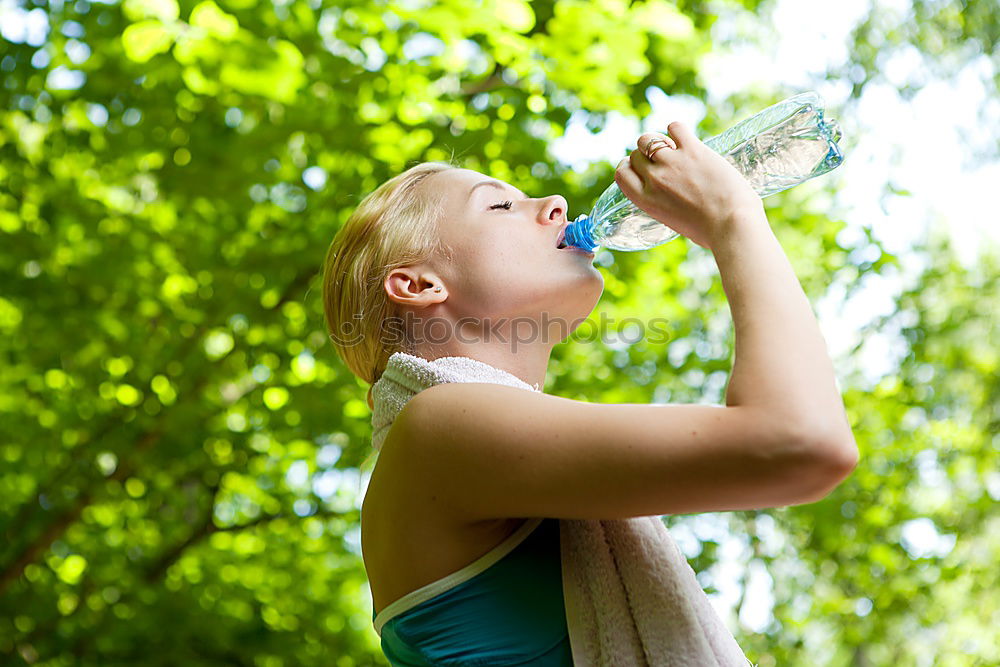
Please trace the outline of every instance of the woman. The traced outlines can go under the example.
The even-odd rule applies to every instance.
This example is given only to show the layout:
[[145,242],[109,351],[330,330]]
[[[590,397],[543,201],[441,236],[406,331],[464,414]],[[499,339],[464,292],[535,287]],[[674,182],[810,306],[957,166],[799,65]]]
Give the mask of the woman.
[[[857,451],[820,330],[788,261],[770,229],[760,198],[730,164],[703,144],[685,125],[674,121],[666,134],[642,134],[634,151],[619,164],[614,178],[625,195],[650,215],[714,254],[734,319],[736,355],[724,405],[593,404],[491,383],[437,384],[417,393],[402,409],[385,438],[362,509],[362,544],[377,617],[385,612],[410,624],[382,645],[393,664],[572,665],[558,613],[531,615],[529,607],[558,604],[558,588],[551,586],[555,519],[604,519],[773,507],[816,501],[831,491],[857,464]],[[567,202],[559,195],[532,199],[510,185],[469,170],[425,162],[388,181],[367,198],[334,240],[325,265],[324,300],[329,328],[342,358],[359,378],[374,384],[394,351],[432,360],[450,356],[471,357],[541,388],[551,351],[593,308],[604,288],[588,254],[558,246],[567,221]],[[487,602],[486,589],[500,601],[505,591],[499,574],[508,560],[543,572],[524,608]],[[469,567],[498,552],[516,554],[470,575]],[[386,338],[384,323],[395,317],[400,340]],[[530,518],[553,518],[525,535]],[[344,323],[357,325],[359,335],[347,342]]]

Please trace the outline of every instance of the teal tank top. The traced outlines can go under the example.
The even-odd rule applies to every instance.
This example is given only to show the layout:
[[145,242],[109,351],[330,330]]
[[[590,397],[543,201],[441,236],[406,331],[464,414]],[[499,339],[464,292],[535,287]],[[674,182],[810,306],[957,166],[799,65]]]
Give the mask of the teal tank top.
[[381,638],[381,648],[393,667],[484,667],[488,666],[549,667],[573,667],[563,597],[558,518],[530,518],[492,550],[460,570],[405,595],[373,615],[373,623]]

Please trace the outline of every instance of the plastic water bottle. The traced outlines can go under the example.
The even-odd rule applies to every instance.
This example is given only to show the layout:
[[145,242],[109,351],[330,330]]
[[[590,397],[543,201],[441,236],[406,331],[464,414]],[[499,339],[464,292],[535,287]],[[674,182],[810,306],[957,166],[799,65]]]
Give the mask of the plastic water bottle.
[[[843,134],[836,119],[824,119],[823,100],[817,93],[810,91],[785,99],[742,121],[720,135],[703,141],[705,145],[725,157],[748,180],[755,191],[763,198],[830,171],[842,163],[843,155],[837,143]],[[650,217],[623,194],[616,183],[612,183],[600,196],[589,214],[583,214],[567,226],[564,243],[592,252],[599,246],[622,251],[643,250],[672,240],[679,234],[663,223]]]

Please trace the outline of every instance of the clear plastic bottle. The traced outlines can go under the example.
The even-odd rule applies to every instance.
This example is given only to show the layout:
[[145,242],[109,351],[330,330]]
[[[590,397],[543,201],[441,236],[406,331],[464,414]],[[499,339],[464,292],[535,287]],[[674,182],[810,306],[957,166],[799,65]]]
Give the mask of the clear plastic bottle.
[[[806,180],[828,172],[840,165],[844,158],[837,142],[843,135],[836,119],[824,119],[824,102],[817,93],[810,91],[785,99],[742,121],[720,135],[702,141],[710,148],[723,156],[740,171],[762,198],[789,188]],[[627,251],[643,250],[669,241],[678,236],[670,227],[650,217],[628,199],[614,182],[600,196],[589,214],[583,214],[567,226],[564,243],[591,252],[598,247]]]

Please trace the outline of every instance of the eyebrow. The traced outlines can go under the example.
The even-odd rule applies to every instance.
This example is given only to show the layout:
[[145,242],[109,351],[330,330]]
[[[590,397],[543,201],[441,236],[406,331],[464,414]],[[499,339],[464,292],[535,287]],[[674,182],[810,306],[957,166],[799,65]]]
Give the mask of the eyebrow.
[[[466,201],[470,200],[475,190],[481,186],[490,186],[500,190],[504,190],[505,186],[497,181],[492,180],[483,181],[475,184],[470,190]],[[522,196],[524,196],[522,192]]]

